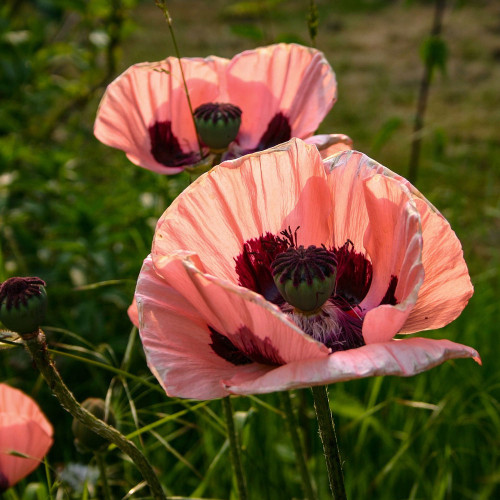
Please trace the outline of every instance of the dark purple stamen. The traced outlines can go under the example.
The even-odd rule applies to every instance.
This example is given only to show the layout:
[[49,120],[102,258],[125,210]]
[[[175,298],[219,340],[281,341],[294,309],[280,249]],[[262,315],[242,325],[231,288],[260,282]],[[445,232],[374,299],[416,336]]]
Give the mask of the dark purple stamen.
[[38,277],[14,277],[4,281],[0,287],[0,304],[3,305],[5,300],[6,309],[10,311],[13,307],[18,308],[20,304],[27,306],[29,298],[33,296],[41,296],[41,291],[40,286],[46,286],[46,283]]
[[279,366],[285,364],[285,362],[271,343],[268,338],[262,339],[258,337],[246,326],[242,326],[232,336],[233,341],[208,325],[212,342],[210,346],[214,352],[222,358],[236,366],[257,363],[275,366]]
[[148,129],[151,143],[151,153],[157,162],[167,167],[178,167],[195,164],[200,159],[199,154],[194,152],[184,153],[177,138],[172,131],[172,125],[170,121],[164,121],[162,122],[156,122]]
[[[333,266],[334,258],[336,262],[336,281],[334,290],[327,302],[335,306],[336,318],[341,328],[333,332],[322,341],[334,351],[350,349],[363,346],[362,328],[364,312],[358,307],[369,291],[373,274],[372,264],[365,255],[356,251],[352,242],[348,240],[344,245],[329,250],[324,247],[320,249],[333,257],[327,266]],[[245,242],[242,253],[235,258],[236,268],[239,284],[260,294],[284,310],[289,311],[290,306],[282,297],[273,280],[273,262],[286,262],[291,249],[298,250],[297,239],[297,230],[293,233],[289,227],[278,236],[268,233],[258,238]],[[398,281],[397,276],[391,276],[386,293],[380,304],[398,304],[395,294]],[[326,269],[319,268],[321,272],[326,272]],[[328,314],[324,309],[321,314]],[[318,322],[322,317],[318,316]],[[308,251],[303,247],[303,251]]]

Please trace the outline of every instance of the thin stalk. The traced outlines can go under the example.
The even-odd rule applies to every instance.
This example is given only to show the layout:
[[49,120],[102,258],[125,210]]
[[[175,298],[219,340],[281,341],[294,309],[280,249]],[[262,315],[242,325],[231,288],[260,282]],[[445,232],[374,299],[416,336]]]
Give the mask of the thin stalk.
[[222,398],[222,405],[226,423],[227,432],[230,448],[231,461],[236,478],[237,486],[240,500],[248,500],[247,492],[244,474],[242,465],[240,448],[234,424],[234,421],[232,405],[229,396]]
[[105,500],[112,500],[112,498],[106,474],[106,466],[103,454],[99,452],[95,452],[95,456],[100,474],[101,482],[102,480],[103,495]]
[[182,65],[180,53],[174,32],[172,24],[172,19],[167,8],[165,0],[156,0],[156,4],[162,11],[166,19],[174,47],[174,50],[178,61],[182,79],[185,93],[190,111],[191,116],[196,134],[199,150],[200,156],[200,160],[203,159],[203,152],[201,143],[198,135],[195,121],[194,117],[194,113],[186,81],[185,76]]
[[307,500],[313,500],[316,498],[307,465],[305,449],[300,435],[298,422],[294,412],[289,391],[282,391],[280,395],[282,406],[286,416],[285,419],[286,425],[292,441],[297,462],[297,466],[301,477],[301,481],[304,497]]
[[99,419],[83,408],[76,400],[71,392],[64,383],[47,349],[44,331],[40,330],[31,334],[22,336],[26,347],[32,356],[33,361],[45,380],[52,392],[57,398],[63,407],[75,418],[105,439],[116,445],[120,450],[128,455],[138,468],[149,487],[154,500],[168,500],[149,462],[133,442],[129,440],[113,427]]
[[[422,131],[424,124],[424,118],[426,111],[431,81],[434,68],[433,65],[426,62],[424,67],[424,71],[420,85],[413,131],[409,164],[408,179],[414,185],[417,179],[422,139]],[[433,37],[438,37],[442,30],[443,18],[446,5],[446,0],[435,0],[435,7],[433,24],[430,35]]]
[[314,403],[319,429],[321,439],[323,446],[328,474],[330,487],[334,500],[347,500],[344,483],[339,449],[335,431],[334,423],[329,404],[327,386],[317,386],[312,388]]

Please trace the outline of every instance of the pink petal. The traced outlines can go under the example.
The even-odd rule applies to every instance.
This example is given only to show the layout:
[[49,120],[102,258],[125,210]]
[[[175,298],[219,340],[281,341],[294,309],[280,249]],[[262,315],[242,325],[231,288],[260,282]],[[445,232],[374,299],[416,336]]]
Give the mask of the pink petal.
[[333,155],[343,151],[352,150],[353,142],[351,138],[343,134],[322,134],[318,135],[314,135],[304,140],[308,144],[314,144],[320,152],[322,158],[325,159]]
[[[0,383],[0,471],[7,479],[10,487],[35,469],[48,451],[53,442],[53,430],[51,425],[32,399],[20,391]],[[30,458],[16,456],[11,452],[23,454]]]
[[435,329],[442,327],[455,319],[462,312],[473,293],[473,288],[464,258],[460,242],[444,217],[431,206],[425,199],[415,198],[415,202],[420,213],[422,221],[423,246],[422,259],[425,272],[425,279],[420,289],[417,302],[402,329],[406,333],[411,333],[422,330]]
[[227,82],[230,101],[242,109],[242,124],[237,141],[243,149],[255,148],[271,120],[280,111],[288,118],[291,129],[291,137],[305,138],[313,134],[336,100],[337,85],[333,71],[321,52],[314,49],[294,44],[280,44],[242,52],[233,58],[228,67]]
[[[370,222],[364,237],[364,245],[373,265],[373,275],[369,292],[360,305],[363,310],[368,310],[363,323],[363,337],[366,343],[383,342],[390,340],[400,329],[404,323],[417,299],[417,295],[424,278],[424,270],[421,262],[422,240],[419,214],[411,199],[409,192],[398,181],[382,175],[368,177],[364,182],[366,203]],[[378,307],[385,295],[392,277],[398,278],[395,295],[398,301],[397,306],[387,305]]]
[[[165,166],[157,162],[151,153],[151,142],[148,130],[155,122],[171,121],[172,132],[177,139],[184,153],[198,152],[198,143],[194,126],[184,90],[178,59],[171,57],[161,62],[136,64],[127,70],[109,85],[99,107],[94,128],[95,135],[103,143],[124,151],[132,162],[145,168],[161,173],[176,173],[182,171],[184,167],[173,167],[166,170]],[[181,59],[193,107],[208,102],[216,101],[219,94],[219,76],[229,61],[213,57],[205,59],[197,58]]]
[[154,238],[152,255],[154,260],[178,250],[188,250],[201,256],[207,273],[237,282],[234,258],[240,254],[246,241],[269,232],[277,235],[289,226],[294,230],[300,226],[298,233],[299,244],[321,244],[328,240],[331,233],[331,198],[325,180],[326,174],[317,147],[306,145],[301,140],[294,140],[267,151],[224,163],[212,170],[192,184],[176,199],[159,220]]
[[138,314],[137,303],[135,297],[134,298],[132,302],[127,311],[130,321],[137,327],[139,327],[139,319]]
[[318,360],[310,360],[292,363],[277,368],[252,381],[240,380],[237,376],[224,382],[229,392],[236,394],[249,394],[266,393],[332,383],[367,377],[384,375],[411,376],[432,368],[450,359],[472,357],[476,362],[481,363],[478,353],[472,348],[446,340],[437,340],[422,338],[407,338],[402,340],[394,340],[384,343],[371,344],[355,349],[336,352],[326,358]]
[[[145,260],[140,274],[136,294],[140,320],[140,332],[149,366],[169,395],[199,399],[211,399],[226,396],[227,392],[219,382],[223,379],[237,375],[245,380],[257,377],[270,370],[274,366],[255,363],[240,365],[234,365],[215,353],[210,345],[213,341],[208,326],[230,339],[237,345],[237,332],[242,326],[248,328],[255,338],[271,346],[284,361],[326,356],[328,351],[322,344],[318,344],[288,321],[280,311],[256,294],[204,275],[184,256],[185,260],[163,258],[156,273],[149,258]],[[194,255],[192,260],[200,264]]]

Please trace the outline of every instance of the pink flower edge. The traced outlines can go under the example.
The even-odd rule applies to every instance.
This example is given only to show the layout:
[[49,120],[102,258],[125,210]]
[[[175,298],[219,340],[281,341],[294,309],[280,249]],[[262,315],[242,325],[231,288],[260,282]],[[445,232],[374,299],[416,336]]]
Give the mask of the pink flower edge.
[[241,381],[236,377],[222,382],[229,393],[243,395],[265,393],[333,383],[374,376],[388,375],[410,377],[437,366],[450,359],[463,358],[472,358],[481,365],[481,358],[475,349],[443,339],[439,340],[414,337],[394,340],[385,343],[371,344],[355,349],[333,353],[326,359],[302,361],[281,366],[253,380]]

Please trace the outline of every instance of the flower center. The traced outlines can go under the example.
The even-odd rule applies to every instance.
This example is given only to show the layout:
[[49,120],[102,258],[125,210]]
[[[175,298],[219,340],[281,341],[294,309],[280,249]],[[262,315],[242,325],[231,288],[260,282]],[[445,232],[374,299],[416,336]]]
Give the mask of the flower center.
[[307,314],[316,314],[321,307],[331,296],[335,288],[337,260],[335,254],[324,247],[318,247],[312,244],[306,248],[301,246],[292,246],[275,258],[271,264],[272,275],[275,283],[283,298],[299,312]]
[[194,112],[194,118],[196,125],[197,131],[202,141],[210,148],[212,152],[219,153],[224,151],[232,141],[234,141],[238,133],[241,123],[241,118],[242,110],[238,107],[230,103],[205,103],[196,108]]

